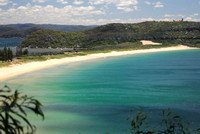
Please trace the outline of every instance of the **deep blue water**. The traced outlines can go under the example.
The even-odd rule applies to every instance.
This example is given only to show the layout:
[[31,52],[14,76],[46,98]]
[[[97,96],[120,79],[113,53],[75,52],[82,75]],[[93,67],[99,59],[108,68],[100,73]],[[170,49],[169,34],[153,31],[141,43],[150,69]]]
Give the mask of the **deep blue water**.
[[22,39],[1,39],[0,37],[0,48],[3,47],[15,47],[19,44],[21,43]]
[[135,55],[101,59],[84,62],[74,63],[48,68],[23,75],[10,79],[4,82],[13,88],[19,88],[24,92],[37,98],[44,104],[44,109],[46,117],[45,121],[41,121],[33,115],[31,118],[38,128],[38,133],[45,134],[78,134],[79,132],[82,134],[104,134],[109,131],[112,134],[126,134],[130,124],[126,119],[128,117],[130,109],[133,108],[136,112],[140,107],[145,111],[152,112],[151,124],[154,125],[158,124],[163,109],[171,108],[173,111],[183,115],[185,119],[195,123],[194,127],[197,127],[200,123],[200,50],[189,50],[185,51],[180,51],[156,53],[142,54]]

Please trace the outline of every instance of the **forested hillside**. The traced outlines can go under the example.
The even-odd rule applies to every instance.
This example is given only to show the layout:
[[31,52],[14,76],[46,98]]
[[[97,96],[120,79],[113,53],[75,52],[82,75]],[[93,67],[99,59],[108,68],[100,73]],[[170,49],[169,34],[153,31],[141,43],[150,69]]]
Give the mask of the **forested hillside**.
[[10,24],[8,25],[0,25],[0,38],[25,38],[27,36],[31,33],[37,31],[41,29],[48,29],[60,31],[78,31],[93,28],[97,26],[91,26],[75,25],[61,25],[45,24]]
[[98,26],[96,25],[91,25],[87,26],[81,25],[64,25],[48,24],[37,24],[28,23],[24,24],[12,24],[4,25],[0,25],[0,29],[2,27],[9,27],[13,29],[20,30],[22,30],[34,27],[39,27],[43,29],[48,29],[62,31],[76,31],[88,29],[93,28]]
[[24,38],[30,34],[37,31],[41,29],[40,27],[34,27],[26,29],[21,30],[17,30],[13,28],[9,27],[0,27],[0,38]]
[[101,46],[114,46],[122,43],[129,42],[136,42],[142,40],[152,40],[160,42],[172,42],[179,43],[192,44],[200,47],[200,22],[141,22],[143,23],[131,24],[121,24],[117,23],[100,26],[92,29],[74,32],[65,32],[50,30],[40,30],[33,33],[24,40],[21,44],[22,47],[54,47],[52,48],[59,47],[70,47],[79,46],[83,48],[95,48]]

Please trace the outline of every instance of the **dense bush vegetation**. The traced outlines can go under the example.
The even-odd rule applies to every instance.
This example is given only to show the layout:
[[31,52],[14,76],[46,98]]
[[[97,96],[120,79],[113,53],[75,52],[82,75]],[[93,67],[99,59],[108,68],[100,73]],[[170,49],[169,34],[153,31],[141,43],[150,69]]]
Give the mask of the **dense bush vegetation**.
[[84,34],[81,32],[64,32],[51,30],[47,30],[43,29],[33,33],[24,40],[23,41],[21,46],[24,47],[31,47],[36,48],[34,47],[46,48],[50,47],[54,48],[59,47],[75,47],[75,45],[81,45],[82,38],[84,38]]
[[181,43],[185,43],[187,45],[191,44],[199,46],[200,40],[200,22],[172,22],[174,23],[166,22],[142,22],[144,23],[130,24],[110,24],[102,26],[87,30],[72,32],[65,32],[50,30],[41,30],[33,33],[24,40],[21,44],[22,47],[54,47],[52,48],[61,47],[75,47],[88,48],[109,47],[113,48],[122,43],[129,42],[136,42],[142,40],[151,40],[163,42]]

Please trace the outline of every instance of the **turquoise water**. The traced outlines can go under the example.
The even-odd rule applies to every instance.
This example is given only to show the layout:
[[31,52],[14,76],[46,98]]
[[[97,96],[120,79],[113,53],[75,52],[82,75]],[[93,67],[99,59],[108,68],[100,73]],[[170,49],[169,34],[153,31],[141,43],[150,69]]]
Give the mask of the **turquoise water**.
[[9,84],[12,88],[18,88],[24,92],[37,98],[44,104],[44,109],[46,117],[44,122],[32,115],[30,117],[33,123],[37,126],[39,134],[78,134],[79,132],[82,134],[104,134],[109,131],[112,134],[128,134],[129,122],[125,119],[128,117],[130,109],[132,108],[136,110],[141,108],[145,111],[153,112],[152,124],[158,123],[157,119],[159,119],[162,109],[172,108],[176,112],[183,114],[185,118],[198,125],[200,122],[200,50],[190,50],[188,51],[180,51],[156,53],[142,54],[135,55],[101,59],[84,62],[74,63],[48,68],[23,75],[7,80],[1,84]]

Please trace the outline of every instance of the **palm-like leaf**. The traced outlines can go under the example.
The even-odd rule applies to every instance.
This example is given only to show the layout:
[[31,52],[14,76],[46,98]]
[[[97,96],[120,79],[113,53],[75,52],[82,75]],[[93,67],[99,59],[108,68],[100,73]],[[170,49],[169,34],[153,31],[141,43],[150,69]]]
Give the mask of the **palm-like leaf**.
[[[16,89],[13,93],[12,91],[8,86],[4,86],[1,90],[0,88],[0,133],[3,132],[7,134],[22,134],[30,130],[32,130],[31,131],[27,133],[32,133],[35,131],[35,127],[28,121],[27,116],[26,109],[28,109],[32,111],[36,114],[40,116],[44,119],[44,115],[41,108],[42,106],[42,104],[37,100],[32,97],[28,97],[27,95],[23,95],[17,90]],[[23,122],[25,123],[27,127],[23,126],[22,123]],[[18,118],[15,117],[20,117]]]

